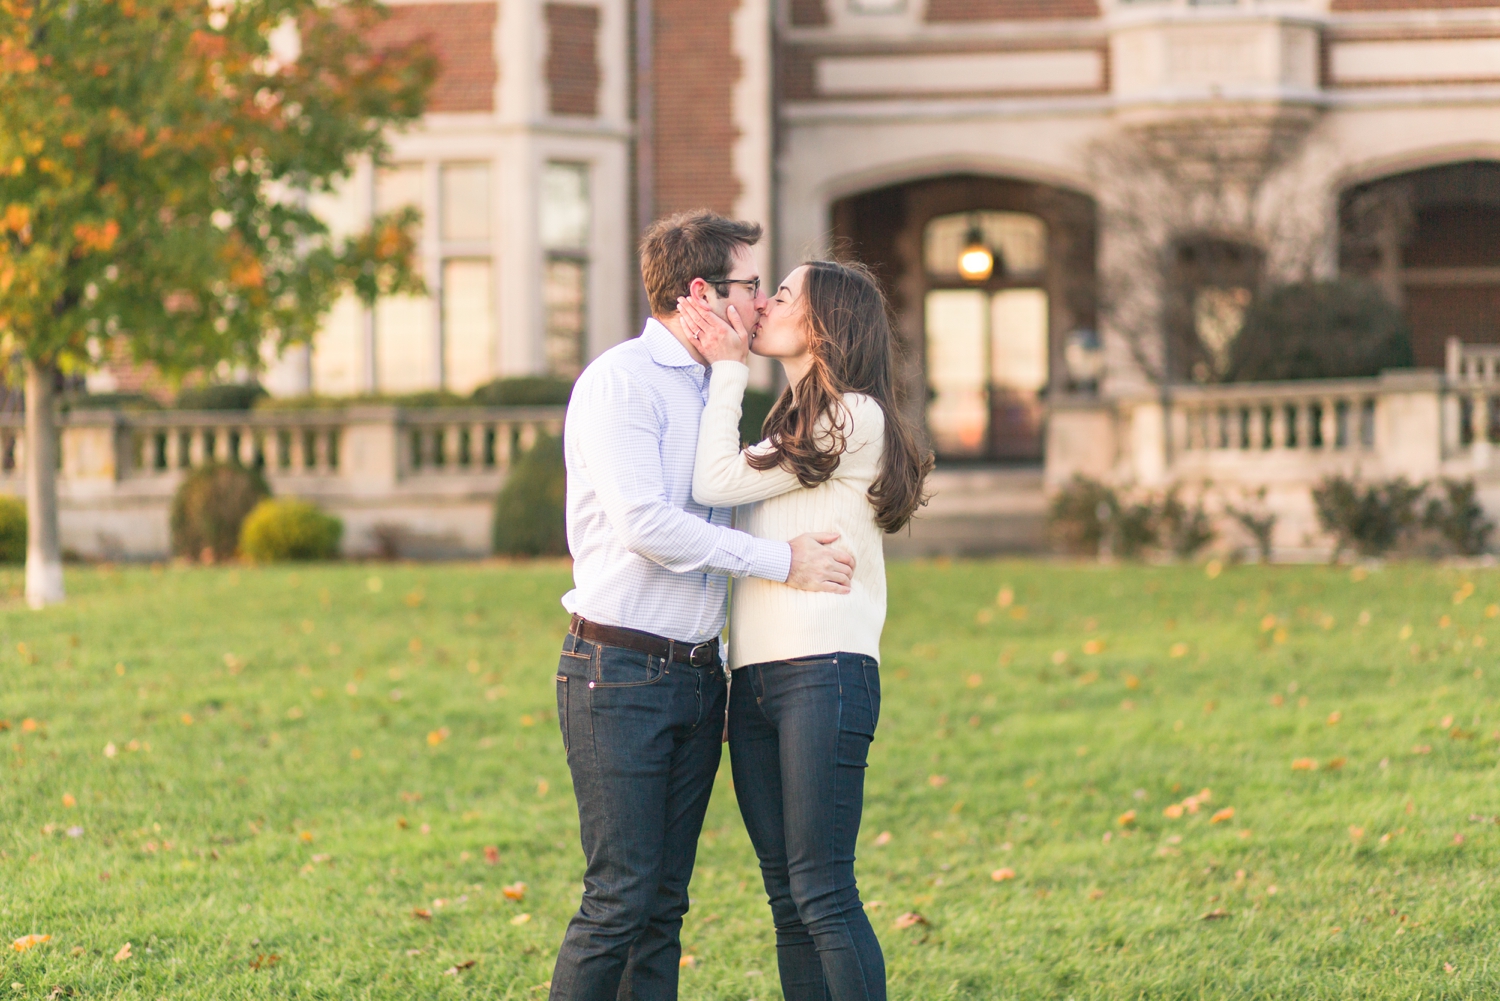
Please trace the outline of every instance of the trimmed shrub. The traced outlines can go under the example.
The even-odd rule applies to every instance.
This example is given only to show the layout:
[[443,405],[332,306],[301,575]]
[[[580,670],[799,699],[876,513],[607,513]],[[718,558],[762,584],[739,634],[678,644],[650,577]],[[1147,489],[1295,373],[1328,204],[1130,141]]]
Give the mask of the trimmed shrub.
[[1350,548],[1363,556],[1378,556],[1392,549],[1408,535],[1418,522],[1416,505],[1425,489],[1425,483],[1412,484],[1403,477],[1366,484],[1341,476],[1328,476],[1311,492],[1322,529],[1335,536],[1334,559]]
[[498,379],[477,387],[470,398],[473,403],[485,406],[539,406],[564,405],[569,402],[573,385],[573,380],[558,377],[544,376],[527,376]]
[[1158,522],[1158,533],[1163,544],[1179,559],[1191,559],[1217,537],[1200,495],[1191,507],[1181,500],[1181,486],[1173,486],[1166,493],[1157,516]]
[[213,384],[187,388],[180,391],[175,402],[175,408],[181,410],[210,411],[239,411],[252,409],[256,401],[269,395],[265,389],[257,383],[247,383]]
[[259,502],[244,520],[240,535],[240,550],[246,557],[261,562],[296,560],[326,560],[338,557],[343,528],[341,520],[324,512],[313,503],[295,498],[266,499]]
[[172,502],[170,521],[173,554],[190,558],[227,559],[235,553],[244,519],[258,503],[271,494],[265,480],[259,472],[235,463],[210,463],[190,472],[178,488]]
[[515,459],[506,483],[498,495],[494,509],[493,544],[496,554],[536,556],[568,554],[565,524],[566,476],[561,439],[541,435],[533,448]]
[[1050,500],[1047,521],[1049,538],[1055,548],[1065,553],[1094,556],[1099,553],[1107,527],[1119,509],[1119,500],[1114,490],[1102,482],[1076,473],[1072,479]]
[[1270,563],[1272,555],[1274,529],[1279,517],[1265,508],[1266,487],[1262,486],[1254,493],[1246,492],[1246,506],[1226,505],[1225,510],[1255,541],[1261,563]]
[[1121,558],[1133,560],[1141,558],[1146,550],[1159,542],[1159,512],[1150,498],[1145,500],[1123,504],[1115,510],[1106,526],[1105,540],[1108,544],[1108,553]]
[[19,498],[10,496],[0,495],[0,563],[24,563],[26,555],[28,526],[26,504]]
[[1478,503],[1476,484],[1472,478],[1464,481],[1444,479],[1441,484],[1444,496],[1429,500],[1423,519],[1423,527],[1437,532],[1457,554],[1472,556],[1484,552],[1495,526]]
[[146,394],[130,392],[108,392],[106,393],[83,393],[71,394],[63,398],[63,405],[69,410],[102,410],[106,409],[134,411],[163,409],[158,401]]
[[1297,283],[1274,288],[1251,304],[1232,347],[1225,381],[1265,381],[1376,376],[1384,369],[1412,367],[1414,360],[1409,329],[1400,311],[1387,301],[1375,284],[1363,280],[1342,279],[1334,281]]
[[1126,559],[1137,559],[1158,540],[1158,510],[1151,498],[1127,502],[1110,486],[1088,477],[1077,475],[1051,500],[1048,515],[1048,531],[1054,547],[1064,552],[1082,555],[1114,556]]

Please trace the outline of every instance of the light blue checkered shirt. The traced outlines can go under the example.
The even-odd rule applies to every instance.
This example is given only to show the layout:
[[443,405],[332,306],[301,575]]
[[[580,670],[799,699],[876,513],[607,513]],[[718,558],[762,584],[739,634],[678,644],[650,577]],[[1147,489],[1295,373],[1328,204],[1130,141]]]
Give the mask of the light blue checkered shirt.
[[785,582],[791,567],[789,544],[756,538],[729,528],[733,507],[711,508],[693,501],[691,483],[701,414],[708,395],[710,370],[697,363],[664,325],[650,318],[641,336],[608,350],[588,366],[574,386],[565,424],[567,538],[574,561],[574,588],[561,599],[566,609],[596,623],[642,630],[676,640],[699,643],[720,635],[725,624],[728,578],[750,576]]

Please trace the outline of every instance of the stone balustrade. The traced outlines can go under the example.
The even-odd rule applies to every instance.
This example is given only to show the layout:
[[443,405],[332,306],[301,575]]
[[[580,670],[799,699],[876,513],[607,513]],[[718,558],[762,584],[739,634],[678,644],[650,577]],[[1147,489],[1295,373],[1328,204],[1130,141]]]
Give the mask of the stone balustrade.
[[[489,551],[491,506],[514,458],[532,447],[540,434],[561,435],[564,411],[562,407],[405,409],[387,406],[352,406],[344,409],[229,411],[74,411],[61,417],[60,517],[64,549],[92,558],[161,558],[169,553],[168,513],[172,494],[188,470],[210,461],[236,461],[261,470],[276,495],[298,496],[315,501],[345,521],[344,550],[351,555],[450,557],[483,555]],[[20,415],[0,415],[0,492],[24,493],[24,436]]]
[[[1125,487],[1160,491],[1175,484],[1203,494],[1210,511],[1257,506],[1277,515],[1276,545],[1285,554],[1317,555],[1329,545],[1317,522],[1310,491],[1327,476],[1338,475],[1372,480],[1404,477],[1411,481],[1474,477],[1483,505],[1500,518],[1500,464],[1491,450],[1500,440],[1500,348],[1459,345],[1450,349],[1448,371],[1400,370],[1365,379],[1171,387],[1170,392],[1101,399],[1062,398],[1051,401],[1047,430],[1046,488],[1055,491],[1077,473]],[[1236,532],[1228,519],[1221,519],[1219,530],[1232,539]]]

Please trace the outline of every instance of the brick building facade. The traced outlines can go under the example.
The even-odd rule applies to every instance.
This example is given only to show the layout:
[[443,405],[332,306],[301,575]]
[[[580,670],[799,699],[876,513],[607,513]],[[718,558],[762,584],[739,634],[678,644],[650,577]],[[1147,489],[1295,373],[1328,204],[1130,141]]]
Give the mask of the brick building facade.
[[[1438,364],[1447,338],[1500,342],[1500,0],[454,0],[394,0],[382,38],[431,37],[443,66],[423,125],[393,138],[391,162],[377,172],[366,165],[325,209],[337,229],[361,228],[373,213],[413,203],[423,208],[422,255],[430,297],[381,303],[372,313],[341,301],[312,350],[276,361],[266,378],[275,392],[345,394],[448,388],[462,393],[494,377],[546,372],[566,375],[638,329],[642,311],[632,247],[644,223],[665,213],[702,206],[766,223],[760,263],[767,274],[836,248],[865,257],[885,277],[900,314],[910,396],[944,453],[1018,459],[1040,457],[1044,400],[1067,392],[1129,393],[1144,383],[1140,350],[1100,306],[1128,272],[1132,233],[1118,222],[1135,178],[1111,167],[1107,151],[1124,143],[1174,149],[1209,172],[1253,165],[1256,198],[1272,199],[1233,220],[1158,221],[1172,254],[1225,254],[1242,263],[1222,272],[1186,264],[1156,284],[1188,347],[1173,377],[1201,379],[1243,287],[1295,271],[1371,275],[1409,315],[1420,364]],[[958,275],[944,258],[978,232],[994,252],[998,269],[980,282]],[[1362,234],[1361,205],[1398,205],[1377,238]]]

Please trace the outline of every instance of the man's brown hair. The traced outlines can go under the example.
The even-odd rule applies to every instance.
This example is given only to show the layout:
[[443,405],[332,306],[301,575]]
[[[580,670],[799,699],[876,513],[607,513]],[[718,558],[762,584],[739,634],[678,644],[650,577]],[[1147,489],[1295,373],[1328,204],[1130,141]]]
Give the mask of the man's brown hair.
[[737,245],[754,246],[762,237],[762,227],[756,223],[732,220],[708,210],[694,210],[659,219],[646,230],[640,245],[641,272],[651,311],[655,315],[669,315],[677,311],[677,298],[688,295],[691,283],[696,277],[708,281],[725,278],[733,266],[733,255]]

